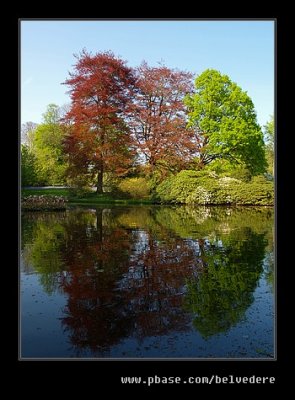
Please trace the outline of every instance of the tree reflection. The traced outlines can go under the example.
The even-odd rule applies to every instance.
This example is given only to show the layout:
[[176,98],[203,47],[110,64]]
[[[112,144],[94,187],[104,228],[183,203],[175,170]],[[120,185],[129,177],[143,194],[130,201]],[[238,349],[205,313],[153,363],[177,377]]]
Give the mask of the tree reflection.
[[[63,255],[66,260],[69,271],[62,284],[64,292],[68,293],[68,302],[62,322],[70,334],[72,344],[78,349],[90,349],[93,354],[104,354],[114,344],[124,337],[134,336],[140,339],[150,335],[166,334],[171,330],[186,329],[190,317],[182,309],[182,297],[186,276],[191,276],[196,269],[192,249],[180,239],[159,240],[159,237],[167,238],[167,231],[154,236],[145,230],[135,229],[134,212],[131,210],[126,222],[123,213],[117,210],[113,214],[107,213],[108,221],[103,220],[103,210],[97,210],[96,223],[86,227],[82,219],[77,227],[77,215],[74,226],[69,222],[65,226],[71,241],[63,248]],[[143,220],[154,226],[153,218],[148,209],[139,214]]]
[[100,350],[103,351],[113,344],[118,342],[121,337],[127,336],[131,325],[131,316],[124,315],[121,295],[117,290],[117,281],[126,270],[128,263],[130,248],[130,233],[120,228],[113,227],[113,216],[106,210],[99,209],[93,214],[91,220],[85,220],[85,213],[82,212],[78,215],[72,215],[65,227],[68,233],[69,241],[64,244],[64,257],[67,261],[68,272],[62,283],[64,292],[68,294],[68,303],[64,312],[65,316],[62,321],[66,329],[70,331],[70,336],[73,346],[78,349],[89,349],[94,353]]
[[24,261],[24,267],[26,272],[33,268],[39,275],[40,282],[48,294],[53,293],[59,287],[59,283],[64,264],[61,254],[61,247],[65,237],[64,222],[66,218],[65,213],[25,213],[22,219],[22,250]]
[[244,240],[238,240],[231,238],[226,247],[221,248],[209,246],[206,258],[206,272],[198,276],[195,280],[189,279],[187,283],[188,291],[185,301],[186,308],[192,311],[194,315],[193,323],[202,336],[207,337],[221,332],[225,332],[232,326],[242,319],[245,312],[253,301],[253,293],[263,268],[264,251],[266,243],[263,235],[256,234],[246,228],[234,234],[244,238]]
[[66,213],[39,213],[33,216],[26,212],[23,218],[23,249],[26,268],[31,265],[39,275],[42,284],[47,292],[52,293],[57,290],[67,294],[67,304],[63,312],[62,323],[77,354],[88,352],[92,354],[106,355],[111,347],[125,338],[134,337],[140,340],[148,336],[165,335],[171,332],[188,330],[193,316],[194,325],[204,337],[225,331],[240,320],[253,300],[252,294],[262,271],[262,265],[267,242],[266,235],[272,227],[272,214],[248,210],[244,221],[240,210],[212,209],[177,207],[132,207],[121,208],[86,210],[73,210]]

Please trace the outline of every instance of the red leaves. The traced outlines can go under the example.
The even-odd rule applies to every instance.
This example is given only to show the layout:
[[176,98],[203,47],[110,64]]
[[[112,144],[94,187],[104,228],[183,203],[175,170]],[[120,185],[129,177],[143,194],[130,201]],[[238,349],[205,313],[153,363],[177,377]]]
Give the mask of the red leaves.
[[[131,156],[126,150],[130,143],[130,136],[125,134],[129,130],[124,122],[124,117],[134,89],[135,79],[131,69],[126,66],[124,61],[115,57],[111,52],[98,53],[93,56],[84,51],[77,57],[77,63],[73,72],[65,83],[70,89],[72,103],[70,111],[66,114],[66,120],[72,123],[71,133],[65,143],[66,150],[69,154],[73,163],[82,162],[87,163],[92,169],[94,173],[102,174],[124,164],[128,166]],[[79,157],[77,153],[82,153]]]
[[77,167],[89,169],[95,174],[101,175],[107,171],[126,171],[132,162],[135,152],[138,154],[140,160],[149,164],[152,170],[160,164],[166,168],[181,168],[190,160],[193,149],[192,132],[186,128],[187,122],[183,99],[186,94],[192,91],[192,74],[182,71],[169,69],[165,66],[150,67],[144,62],[135,72],[127,67],[124,61],[114,56],[112,52],[98,53],[92,56],[84,50],[77,58],[77,62],[69,79],[64,83],[70,87],[71,107],[65,118],[71,127],[65,146],[71,161]]
[[167,166],[183,163],[188,157],[190,153],[191,141],[190,131],[186,129],[186,118],[183,100],[184,96],[192,90],[191,74],[186,72],[170,69],[164,66],[156,67],[149,67],[145,62],[137,69],[138,79],[137,84],[139,89],[136,96],[131,124],[133,129],[132,130],[139,152],[143,153],[146,160],[153,169],[159,161],[165,161]]

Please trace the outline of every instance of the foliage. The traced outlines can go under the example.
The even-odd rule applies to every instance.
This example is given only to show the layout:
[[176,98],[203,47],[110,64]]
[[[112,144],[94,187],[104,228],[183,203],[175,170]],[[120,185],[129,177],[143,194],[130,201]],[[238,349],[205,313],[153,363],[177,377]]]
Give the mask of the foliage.
[[[265,151],[261,130],[257,123],[253,103],[247,94],[227,77],[214,70],[207,70],[195,79],[195,93],[192,93],[191,74],[164,66],[150,67],[144,62],[137,70],[127,67],[125,62],[110,52],[99,53],[92,55],[83,50],[78,57],[74,70],[64,84],[70,87],[71,105],[65,109],[49,103],[41,125],[31,123],[23,124],[22,133],[27,143],[22,149],[22,185],[49,185],[66,184],[71,187],[71,196],[82,200],[92,196],[89,187],[97,186],[97,193],[109,192],[117,198],[121,195],[123,199],[150,199],[154,201],[203,204],[273,204],[273,188],[263,180],[258,183],[250,178],[265,169]],[[266,150],[269,167],[273,163],[274,119],[265,126]]]
[[120,193],[103,193],[98,195],[93,191],[88,188],[84,189],[74,188],[53,188],[31,189],[26,189],[22,188],[22,197],[33,196],[37,195],[48,196],[54,195],[55,196],[63,196],[67,199],[70,204],[92,205],[109,204],[121,204],[125,205],[132,204],[151,204],[151,199],[142,199],[126,198],[121,197]]
[[[65,181],[65,172],[67,167],[67,163],[63,151],[63,145],[64,131],[61,126],[58,119],[59,107],[51,103],[44,115],[44,123],[37,126],[33,123],[25,124],[24,129],[26,131],[28,146],[25,154],[22,147],[22,171],[26,177],[24,185],[48,185],[63,184]],[[34,174],[28,175],[26,162],[30,153],[30,166],[34,165]]]
[[131,163],[132,155],[130,151],[130,138],[125,120],[135,82],[131,69],[126,66],[124,61],[114,56],[111,52],[99,53],[92,56],[84,50],[77,58],[77,62],[74,67],[74,71],[64,83],[70,87],[71,107],[64,120],[70,125],[70,130],[65,142],[65,150],[69,157],[71,169],[70,173],[75,176],[77,172],[90,174],[97,177],[97,192],[101,193],[103,189],[103,176],[105,172],[113,172],[119,175],[124,175]]
[[231,81],[229,77],[215,70],[208,69],[195,79],[195,93],[186,97],[185,102],[189,111],[189,127],[195,128],[195,138],[199,169],[217,159],[224,159],[229,160],[231,164],[241,164],[246,166],[253,175],[264,172],[266,165],[262,132],[257,122],[253,103],[249,96],[235,83]]
[[186,120],[185,107],[183,103],[183,99],[186,94],[192,91],[191,74],[187,72],[170,69],[163,65],[156,67],[149,67],[145,61],[137,70],[137,91],[134,100],[134,104],[130,124],[136,147],[141,159],[144,159],[152,172],[156,169],[167,169],[178,170],[188,162],[190,158],[190,151],[193,146],[191,142],[191,130],[186,129]]
[[137,199],[145,199],[149,197],[150,193],[150,187],[149,183],[145,178],[141,177],[136,177],[138,178],[126,178],[119,183],[118,187],[120,191],[124,194],[127,194],[128,196],[129,197]]
[[[209,164],[205,167],[206,171],[212,171],[216,173],[221,176],[234,178],[243,181],[248,182],[252,179],[251,173],[245,166],[245,165],[238,164],[240,165],[233,165],[229,160],[221,159],[216,159]],[[193,169],[197,169],[197,166],[196,168],[195,164]]]
[[[49,185],[60,184],[65,183],[65,174],[67,167],[67,165],[63,151],[64,130],[57,121],[50,123],[44,123],[38,126],[35,132],[34,149],[38,171],[38,178],[41,183]],[[51,109],[52,105],[48,105],[49,113],[48,120],[52,120]]]
[[160,184],[156,190],[156,192],[162,202],[174,202],[185,203],[188,195],[190,193],[195,189],[196,185],[196,179],[202,174],[199,172],[187,170],[180,171],[176,176],[171,176]]
[[274,187],[273,183],[268,181],[262,176],[258,176],[253,178],[249,183],[242,183],[239,185],[234,185],[231,191],[230,195],[233,203],[241,205],[273,205],[274,201]]
[[70,178],[69,176],[67,179],[67,183],[70,187],[69,191],[70,197],[79,198],[84,198],[93,193],[92,189],[90,188],[93,186],[93,182],[89,173],[88,175],[85,174],[78,174]]
[[106,172],[105,174],[104,172],[103,183],[104,193],[110,193],[114,194],[117,193],[118,189],[118,185],[121,179],[115,174],[110,172]]
[[28,186],[37,184],[36,159],[34,155],[29,149],[30,148],[26,145],[21,145],[21,182],[22,186]]
[[213,205],[215,204],[260,205],[272,205],[274,200],[274,191],[273,184],[261,176],[255,177],[249,182],[244,182],[234,178],[225,176],[221,177],[212,171],[199,171],[183,170],[175,176],[169,178],[159,185],[156,191],[158,197],[162,202],[196,204],[200,204],[204,205],[209,204]]
[[238,166],[235,168],[230,168],[229,171],[222,174],[223,176],[227,176],[244,182],[250,182],[252,177],[250,171],[246,168],[242,166]]
[[[43,118],[43,123],[47,125],[58,125],[61,118],[62,111],[60,107],[59,107],[55,104],[52,103],[48,105],[45,114],[44,112],[42,116]],[[53,134],[51,138],[49,138],[49,144],[52,144],[52,141],[56,140],[55,134],[54,136]],[[59,144],[59,140],[58,139],[56,144]]]
[[[27,149],[23,151],[24,148],[22,146],[22,174],[27,178],[21,183],[24,185],[48,185],[63,184],[65,181],[65,173],[67,168],[67,164],[63,149],[64,130],[61,126],[59,121],[60,109],[56,104],[49,104],[46,111],[43,115],[43,123],[39,125],[30,122],[22,125],[22,133]],[[31,174],[27,174],[28,170],[27,165],[28,155],[30,159],[30,166]],[[32,174],[32,167],[34,164],[34,174]]]
[[270,173],[273,177],[274,175],[274,163],[275,155],[274,153],[275,131],[274,116],[271,116],[270,120],[264,127],[264,135],[266,143],[266,155],[268,166],[268,173]]

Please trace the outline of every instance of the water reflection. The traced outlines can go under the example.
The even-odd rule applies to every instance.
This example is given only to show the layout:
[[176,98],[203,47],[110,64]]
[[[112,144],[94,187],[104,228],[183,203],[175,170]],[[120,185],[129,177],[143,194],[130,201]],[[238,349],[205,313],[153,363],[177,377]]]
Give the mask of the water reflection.
[[[85,351],[95,355],[107,355],[111,347],[126,338],[136,338],[140,343],[147,337],[166,335],[187,331],[192,324],[204,338],[226,331],[243,319],[246,311],[253,301],[253,294],[263,270],[264,263],[271,250],[273,217],[272,211],[268,209],[245,209],[169,207],[131,207],[123,208],[76,209],[62,213],[24,213],[22,220],[22,247],[25,271],[36,271],[45,292],[52,295],[56,292],[67,294],[67,303],[63,310],[62,325],[71,342],[75,355],[82,357]],[[271,268],[267,262],[266,274],[270,274]]]
[[203,336],[207,337],[220,332],[225,332],[234,324],[241,320],[245,312],[253,301],[253,293],[263,268],[264,250],[266,245],[266,241],[263,234],[254,233],[248,227],[235,232],[235,237],[226,238],[226,246],[220,246],[218,243],[210,245],[205,254],[206,260],[206,272],[198,276],[198,278],[193,280],[189,279],[187,284],[188,288],[188,294],[186,298],[186,307],[196,315],[193,322],[195,326]]

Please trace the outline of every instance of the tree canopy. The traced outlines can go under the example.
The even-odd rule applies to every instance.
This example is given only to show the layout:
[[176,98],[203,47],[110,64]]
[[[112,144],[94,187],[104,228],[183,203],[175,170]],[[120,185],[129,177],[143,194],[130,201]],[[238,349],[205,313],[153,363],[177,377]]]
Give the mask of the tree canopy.
[[83,50],[81,54],[76,57],[77,61],[74,67],[74,72],[70,73],[70,78],[64,82],[70,88],[69,92],[72,100],[70,109],[65,118],[70,125],[70,131],[65,143],[65,149],[69,156],[70,164],[74,171],[78,169],[87,173],[91,172],[97,175],[97,192],[101,193],[103,189],[103,176],[104,172],[116,171],[119,175],[125,172],[131,162],[130,143],[130,136],[128,132],[128,127],[125,122],[125,117],[129,110],[129,106],[135,81],[132,71],[121,58],[116,58],[112,52],[99,53],[92,55]]
[[65,132],[60,123],[60,111],[58,106],[54,104],[49,104],[46,111],[43,115],[43,123],[38,126],[35,131],[35,135],[33,145],[33,153],[36,159],[36,166],[38,173],[39,181],[43,184],[57,184],[65,182],[65,175],[67,167],[66,158],[63,149],[63,143]]
[[30,121],[23,124],[22,123],[21,132],[21,143],[29,148],[30,151],[32,151],[35,133],[36,128],[39,125],[31,121]]
[[22,144],[21,147],[21,159],[22,163],[21,178],[21,182],[22,186],[28,186],[33,185],[37,183],[36,161],[34,154],[30,151],[29,145]]
[[51,185],[64,183],[66,178],[67,164],[66,156],[64,152],[63,144],[65,133],[65,128],[60,124],[61,108],[54,104],[49,104],[44,114],[42,123],[38,125],[32,122],[27,123],[22,125],[23,143],[21,147],[22,167],[22,185],[26,186],[33,185]]
[[171,69],[163,65],[156,67],[151,67],[145,62],[136,70],[137,78],[137,90],[134,102],[135,102],[131,121],[132,132],[135,142],[135,146],[139,155],[148,165],[150,170],[153,171],[160,166],[165,168],[172,169],[183,166],[190,160],[190,151],[193,147],[190,138],[190,130],[186,129],[187,119],[185,112],[185,107],[183,102],[184,96],[192,91],[192,74],[182,71]]
[[218,70],[208,69],[196,78],[195,83],[195,93],[187,96],[184,103],[188,106],[189,126],[195,128],[195,137],[196,153],[200,168],[217,159],[226,160],[233,164],[244,164],[254,175],[265,171],[266,166],[264,145],[262,132],[257,122],[254,106],[252,101],[248,94],[244,91],[226,75],[222,75]]
[[126,62],[109,51],[92,54],[84,50],[76,56],[76,64],[64,84],[68,86],[71,101],[69,105],[61,107],[49,103],[40,125],[29,122],[22,126],[22,144],[27,147],[22,149],[24,182],[28,184],[50,185],[67,183],[71,186],[87,187],[95,185],[98,193],[119,189],[122,179],[144,178],[152,193],[163,180],[184,170],[208,170],[223,174],[229,172],[235,178],[250,181],[251,177],[265,172],[267,165],[270,172],[274,157],[274,120],[269,121],[264,128],[264,136],[258,123],[253,103],[249,95],[228,77],[213,69],[208,69],[196,77],[194,86],[191,73],[168,67],[162,64],[151,66],[144,62],[137,68],[128,67]]

